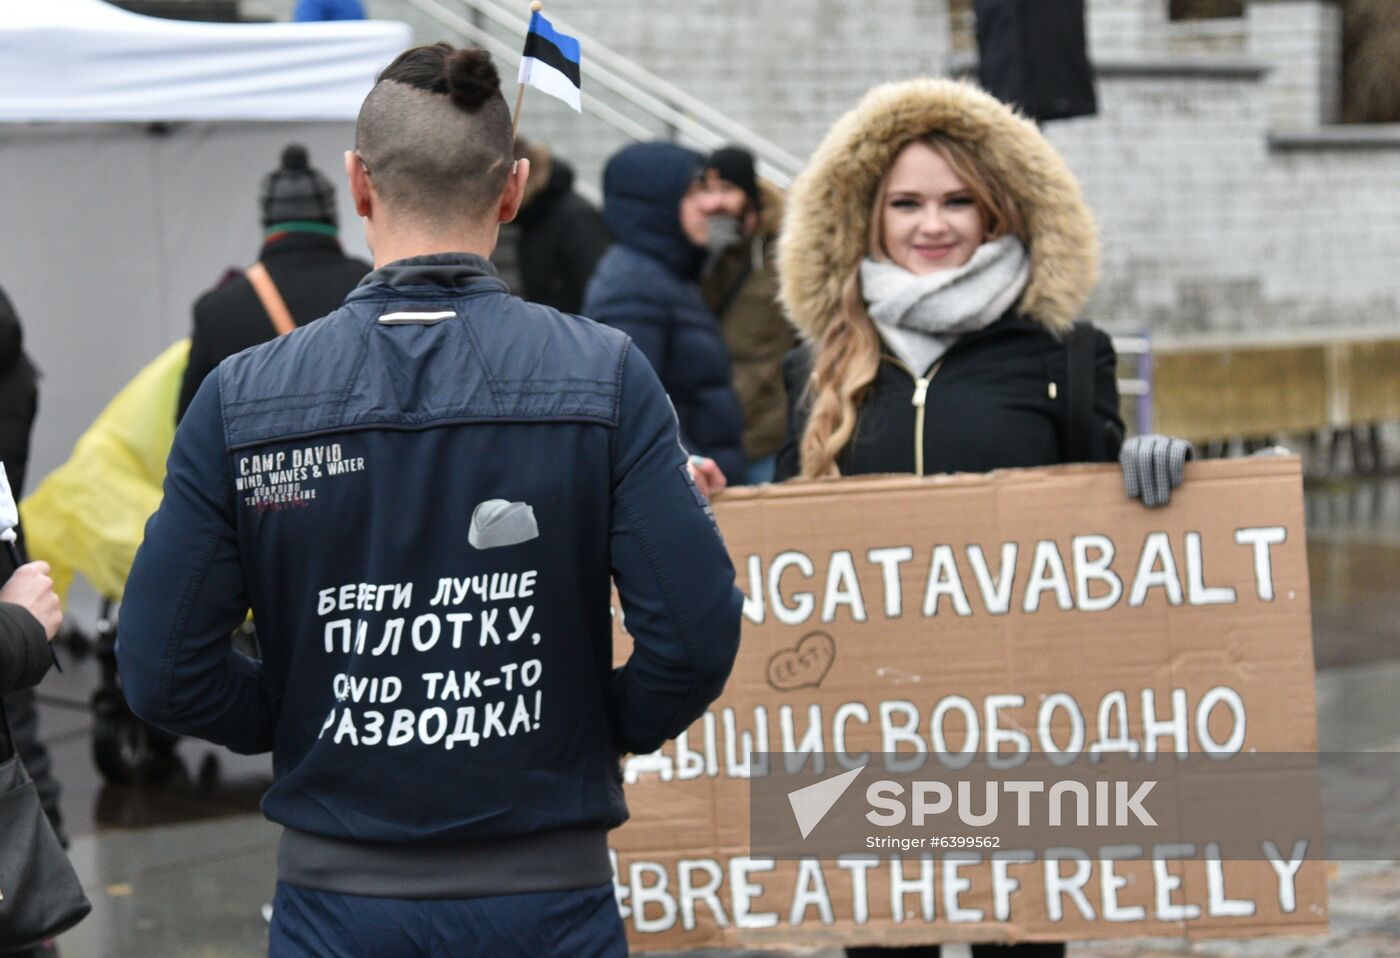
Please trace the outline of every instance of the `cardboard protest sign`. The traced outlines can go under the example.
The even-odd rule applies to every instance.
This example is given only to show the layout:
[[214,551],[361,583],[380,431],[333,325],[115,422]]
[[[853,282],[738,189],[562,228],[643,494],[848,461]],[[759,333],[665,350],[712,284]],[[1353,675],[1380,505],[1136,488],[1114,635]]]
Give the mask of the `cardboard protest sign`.
[[[931,816],[918,841],[871,837],[865,855],[828,856],[831,810],[875,801],[877,771],[862,769],[880,755],[997,760],[1100,759],[1140,776],[1177,775],[1146,807],[1186,817],[1202,800],[1187,776],[1238,759],[1316,752],[1316,712],[1300,469],[1296,458],[1194,463],[1169,509],[1150,511],[1124,496],[1115,466],[1081,466],[935,478],[895,477],[791,484],[727,492],[714,506],[746,600],[741,653],[724,695],[681,739],[625,763],[631,821],[612,835],[619,899],[634,950],[1157,936],[1220,937],[1319,933],[1327,928],[1324,870],[1310,836],[1228,829],[1236,844],[1223,856],[1212,835],[1159,843],[1142,824],[1128,849],[1070,831],[1058,852],[1020,861],[997,826],[944,828]],[[797,754],[813,790],[780,795],[782,818],[760,819],[766,753]],[[807,856],[769,849],[785,832],[818,850]],[[907,794],[894,788],[883,797],[904,826]],[[1316,795],[1292,786],[1273,790],[1315,809]],[[1270,790],[1270,772],[1257,766],[1245,778]],[[614,649],[621,663],[631,644],[620,630]],[[1015,804],[1003,793],[1003,819]]]

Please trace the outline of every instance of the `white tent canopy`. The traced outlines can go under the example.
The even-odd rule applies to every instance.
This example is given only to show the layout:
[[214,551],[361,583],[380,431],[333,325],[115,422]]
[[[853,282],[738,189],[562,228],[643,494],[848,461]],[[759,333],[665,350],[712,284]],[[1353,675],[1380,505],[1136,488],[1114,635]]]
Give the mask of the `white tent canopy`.
[[290,141],[308,146],[312,163],[336,186],[342,245],[351,255],[368,256],[363,234],[343,181],[342,153],[353,148],[356,115],[378,72],[413,41],[406,24],[380,22],[221,24],[180,22],[135,15],[98,0],[0,0],[0,221],[13,226],[0,244],[0,280],[25,326],[25,347],[44,375],[30,461],[31,486],[68,455],[74,441],[121,386],[173,341],[190,333],[190,304],[230,267],[244,267],[256,257],[262,240],[258,187]]
[[376,21],[320,23],[220,24],[173,21],[133,14],[98,0],[0,0],[0,122],[52,121],[353,120],[378,71],[411,43],[411,32],[406,24]]

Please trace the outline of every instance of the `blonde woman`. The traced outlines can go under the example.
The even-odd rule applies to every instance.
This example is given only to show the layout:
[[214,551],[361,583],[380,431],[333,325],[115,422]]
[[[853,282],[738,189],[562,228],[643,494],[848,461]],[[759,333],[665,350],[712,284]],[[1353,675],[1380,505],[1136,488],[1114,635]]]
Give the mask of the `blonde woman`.
[[[789,399],[788,436],[777,463],[777,479],[883,473],[932,474],[1115,459],[1123,445],[1113,346],[1106,335],[1076,320],[1096,282],[1098,245],[1094,223],[1072,173],[1034,125],[970,84],[924,79],[877,87],[835,125],[791,191],[779,252],[782,302],[806,342],[789,356],[784,370]],[[1160,437],[1142,437],[1122,453],[1128,491],[1150,505],[1163,504],[1179,481],[1189,445]],[[1032,943],[1006,947],[975,945],[973,955],[1059,956],[1065,949],[1059,943]],[[937,945],[887,952],[905,958],[937,956]],[[851,948],[848,956],[886,954],[885,948]]]
[[[805,341],[784,367],[790,407],[788,435],[775,478],[891,473],[935,474],[1085,461],[1114,461],[1123,445],[1113,346],[1105,334],[1076,321],[1098,278],[1098,240],[1092,216],[1066,163],[1032,123],[968,83],[923,79],[878,86],[834,126],[792,189],[779,254],[782,302]],[[1190,448],[1179,441],[1147,436],[1124,452],[1129,491],[1151,505],[1166,503]]]

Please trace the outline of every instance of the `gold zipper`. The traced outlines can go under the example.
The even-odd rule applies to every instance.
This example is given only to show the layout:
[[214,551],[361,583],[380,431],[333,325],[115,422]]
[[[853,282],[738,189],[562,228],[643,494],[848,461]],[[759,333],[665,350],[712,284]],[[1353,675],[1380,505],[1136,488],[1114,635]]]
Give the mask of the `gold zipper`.
[[929,385],[941,366],[942,358],[932,366],[927,376],[918,376],[906,363],[895,357],[886,354],[883,358],[907,372],[914,381],[915,388],[911,403],[915,408],[915,475],[924,476],[924,430],[926,399]]

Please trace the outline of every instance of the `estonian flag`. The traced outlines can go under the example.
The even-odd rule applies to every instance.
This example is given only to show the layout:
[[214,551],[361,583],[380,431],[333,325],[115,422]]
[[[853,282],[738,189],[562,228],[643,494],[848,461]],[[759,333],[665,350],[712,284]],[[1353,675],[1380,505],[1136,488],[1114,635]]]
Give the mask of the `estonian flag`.
[[580,44],[576,38],[557,32],[548,20],[538,12],[534,12],[530,21],[520,68],[519,83],[532,86],[569,104],[577,111],[581,112]]

